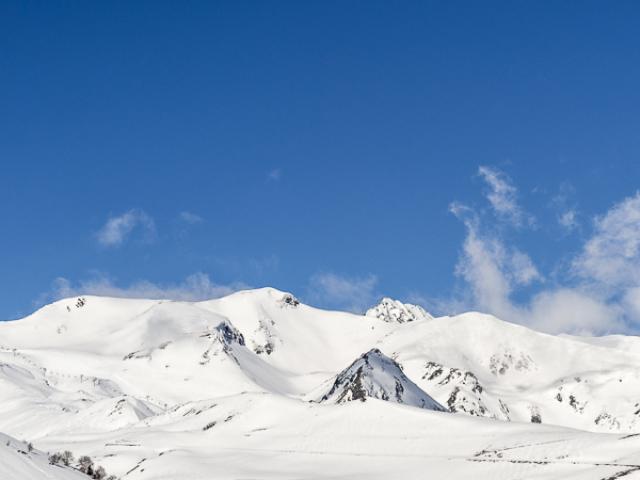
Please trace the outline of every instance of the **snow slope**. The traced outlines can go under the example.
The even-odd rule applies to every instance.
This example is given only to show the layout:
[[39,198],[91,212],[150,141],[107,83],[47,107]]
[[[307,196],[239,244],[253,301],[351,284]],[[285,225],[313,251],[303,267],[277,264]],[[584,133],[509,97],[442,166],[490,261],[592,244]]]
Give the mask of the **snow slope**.
[[626,348],[601,347],[606,338],[592,344],[570,337],[559,337],[540,333],[478,313],[468,313],[453,318],[445,317],[428,322],[411,324],[385,338],[384,347],[404,368],[407,375],[442,404],[454,410],[506,420],[537,421],[593,431],[614,432],[633,432],[639,429],[640,373],[640,355]]
[[[300,303],[293,295],[266,287],[204,302],[184,302],[86,297],[60,300],[21,320],[0,323],[0,431],[50,451],[72,450],[77,456],[87,454],[109,471],[127,479],[288,478],[424,478],[425,471],[437,478],[581,478],[606,479],[622,472],[629,478],[640,477],[640,383],[640,351],[637,338],[616,336],[593,339],[543,334],[475,312],[453,317],[434,318],[421,308],[386,299],[363,315],[321,310]],[[0,462],[0,478],[14,478],[4,452]],[[341,402],[363,396],[367,402]]]
[[49,464],[48,458],[47,454],[36,449],[29,451],[27,444],[6,435],[0,433],[0,478],[8,480],[86,480],[88,477],[80,473],[69,467],[53,465]]

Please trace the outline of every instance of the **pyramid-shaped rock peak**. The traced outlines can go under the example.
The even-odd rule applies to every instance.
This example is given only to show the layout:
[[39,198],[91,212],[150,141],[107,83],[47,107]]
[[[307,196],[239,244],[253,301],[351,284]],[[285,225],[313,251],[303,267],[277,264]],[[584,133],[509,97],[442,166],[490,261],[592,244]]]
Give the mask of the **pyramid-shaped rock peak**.
[[320,402],[342,403],[347,401],[358,400],[365,401],[368,397],[438,411],[445,411],[443,407],[408,378],[397,363],[377,349],[373,349],[361,356],[338,375],[329,391],[321,397]]

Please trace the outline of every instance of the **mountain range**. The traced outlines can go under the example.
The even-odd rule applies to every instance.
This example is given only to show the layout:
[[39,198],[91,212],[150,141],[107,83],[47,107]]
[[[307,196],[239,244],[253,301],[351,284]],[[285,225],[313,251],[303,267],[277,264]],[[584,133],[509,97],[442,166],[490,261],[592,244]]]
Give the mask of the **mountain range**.
[[50,464],[47,453],[67,450],[88,457],[116,477],[135,480],[347,478],[469,478],[610,479],[640,475],[640,338],[628,336],[585,337],[548,335],[477,312],[435,318],[421,307],[386,298],[363,315],[318,309],[301,303],[294,295],[271,288],[241,291],[222,298],[200,302],[112,298],[89,296],[59,300],[20,320],[0,323],[0,479],[86,479],[76,465]]

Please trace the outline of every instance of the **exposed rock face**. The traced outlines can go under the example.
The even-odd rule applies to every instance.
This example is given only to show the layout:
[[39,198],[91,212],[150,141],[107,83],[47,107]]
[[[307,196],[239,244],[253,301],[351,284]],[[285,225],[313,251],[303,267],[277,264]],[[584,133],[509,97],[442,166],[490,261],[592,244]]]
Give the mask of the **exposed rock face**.
[[300,303],[300,302],[296,297],[289,293],[285,293],[279,302],[282,307],[297,307]]
[[401,368],[395,361],[384,355],[379,349],[372,349],[360,357],[338,375],[330,390],[321,397],[320,401],[339,403],[355,400],[365,401],[368,397],[438,411],[446,411],[442,406],[405,376]]
[[244,336],[232,325],[228,322],[222,322],[216,327],[216,331],[219,332],[219,336],[221,340],[227,345],[231,344],[236,343],[242,346],[245,346]]
[[245,346],[244,336],[228,321],[224,321],[217,326],[213,332],[205,333],[200,337],[211,339],[212,341],[208,348],[203,352],[200,365],[205,365],[209,363],[212,356],[216,356],[221,352],[228,355],[237,362],[235,355],[233,350],[234,346]]
[[443,388],[450,387],[451,389],[446,402],[449,409],[452,413],[464,413],[475,416],[482,416],[492,418],[504,418],[508,419],[508,408],[501,405],[500,409],[504,415],[497,414],[490,409],[485,402],[484,388],[474,373],[469,371],[463,371],[457,368],[450,368],[436,362],[428,362],[426,365],[426,371],[421,379],[433,384],[438,387]]
[[402,303],[402,302],[386,297],[381,300],[379,304],[367,311],[365,315],[371,317],[377,318],[386,322],[403,323],[421,320],[429,320],[434,318],[421,307],[416,305]]
[[505,349],[503,352],[492,355],[489,361],[491,373],[495,375],[504,375],[510,371],[516,371],[518,372],[536,370],[536,365],[531,356],[523,352],[516,353],[509,349]]

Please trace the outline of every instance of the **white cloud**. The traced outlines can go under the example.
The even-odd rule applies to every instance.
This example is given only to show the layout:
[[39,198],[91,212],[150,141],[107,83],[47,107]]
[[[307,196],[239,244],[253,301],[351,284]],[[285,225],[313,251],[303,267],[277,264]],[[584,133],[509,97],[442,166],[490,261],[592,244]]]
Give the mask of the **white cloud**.
[[581,335],[605,334],[615,332],[619,332],[625,328],[622,319],[622,311],[616,304],[612,304],[600,299],[591,292],[585,291],[579,288],[561,288],[554,290],[544,291],[534,296],[529,306],[520,312],[520,322],[538,330],[553,333],[570,333]]
[[116,247],[122,245],[129,235],[137,228],[141,230],[146,240],[152,240],[155,236],[155,224],[152,218],[142,210],[138,209],[132,209],[119,216],[109,218],[105,224],[96,234],[96,238],[101,245],[107,247]]
[[350,278],[332,273],[320,273],[311,277],[308,290],[310,300],[332,308],[343,308],[357,313],[361,313],[376,302],[377,296],[374,291],[378,281],[376,276],[371,275],[361,278]]
[[[437,302],[442,306],[449,306],[460,310],[475,309],[493,314],[502,319],[526,325],[532,328],[552,333],[601,334],[626,330],[625,321],[630,317],[640,318],[640,288],[629,290],[629,285],[638,285],[640,280],[640,194],[621,202],[600,218],[596,219],[594,236],[586,242],[583,253],[573,262],[573,270],[579,274],[580,281],[569,285],[561,285],[541,289],[531,294],[528,300],[515,301],[516,293],[525,287],[545,280],[527,254],[515,248],[506,246],[503,239],[482,229],[482,218],[471,208],[459,203],[452,203],[449,210],[466,226],[466,235],[455,272],[464,280],[465,287],[457,298]],[[515,188],[494,170],[481,167],[480,172],[492,188],[488,198],[497,214],[521,216],[522,212],[515,203]],[[603,284],[622,286],[622,302],[606,288],[602,288]],[[577,226],[575,210],[564,218],[566,228]]]
[[515,314],[509,298],[515,287],[528,285],[535,281],[541,281],[542,277],[528,255],[516,249],[508,249],[500,239],[480,234],[480,227],[479,220],[470,209],[459,204],[453,204],[449,209],[465,224],[467,232],[460,258],[456,267],[456,273],[464,279],[471,288],[474,305],[481,310],[509,318]]
[[521,285],[528,285],[535,281],[539,281],[544,280],[528,255],[518,250],[514,249],[513,248],[508,259],[510,272],[516,284]]
[[52,290],[41,297],[38,303],[43,303],[64,298],[82,295],[92,295],[125,298],[137,298],[160,299],[191,301],[197,301],[221,297],[242,289],[250,288],[242,283],[236,283],[229,285],[225,285],[214,283],[207,274],[199,272],[188,276],[182,282],[170,284],[159,284],[144,280],[137,281],[127,286],[119,286],[106,276],[100,275],[88,280],[81,281],[75,284],[66,278],[60,277],[54,281]]
[[640,318],[640,287],[629,287],[624,293],[621,300],[623,307],[627,313],[628,319],[636,321]]
[[508,176],[499,170],[488,166],[479,166],[478,173],[489,187],[486,196],[493,209],[498,217],[520,227],[525,220],[530,226],[534,221],[533,217],[527,216],[517,202],[517,189],[512,183]]
[[[512,295],[518,287],[527,285],[542,278],[536,267],[527,255],[517,250],[507,248],[501,240],[480,234],[478,225],[466,221],[467,233],[456,271],[462,277],[471,291],[464,307],[475,309],[492,314],[502,319],[525,325],[535,329],[552,333],[597,334],[619,331],[624,328],[621,318],[621,309],[615,304],[610,303],[581,287],[547,289],[535,294],[528,303],[519,304],[512,299]],[[460,308],[460,298],[451,303],[457,302]],[[640,309],[640,293],[637,302]]]
[[499,315],[511,315],[508,306],[508,299],[512,288],[506,276],[501,269],[496,258],[496,245],[479,238],[474,228],[467,225],[467,234],[463,247],[463,252],[456,266],[456,274],[462,277],[471,288],[474,301],[475,308]]
[[640,284],[640,192],[633,196],[628,197],[612,207],[607,213],[595,219],[594,226],[594,234],[586,243],[580,255],[574,260],[573,265],[574,272],[585,280],[598,282],[602,288],[613,289],[627,286],[634,287]]
[[196,224],[201,223],[205,220],[199,215],[189,211],[182,211],[179,215],[180,220],[184,221],[185,223],[192,224]]

